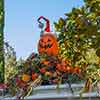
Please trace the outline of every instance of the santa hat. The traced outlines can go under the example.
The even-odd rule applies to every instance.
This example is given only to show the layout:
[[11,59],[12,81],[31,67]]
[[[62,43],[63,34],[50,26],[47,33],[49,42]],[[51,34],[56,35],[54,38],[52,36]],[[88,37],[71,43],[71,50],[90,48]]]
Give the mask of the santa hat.
[[42,19],[46,21],[46,25],[45,29],[41,31],[41,35],[45,33],[51,32],[50,31],[50,23],[48,19],[42,16],[41,16],[38,18],[39,26],[42,30],[44,26],[43,24],[40,20]]

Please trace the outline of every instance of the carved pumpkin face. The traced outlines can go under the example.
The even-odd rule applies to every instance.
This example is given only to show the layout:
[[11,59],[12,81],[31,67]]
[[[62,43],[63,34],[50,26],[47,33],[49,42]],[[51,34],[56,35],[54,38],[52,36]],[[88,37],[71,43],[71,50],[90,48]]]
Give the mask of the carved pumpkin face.
[[44,52],[48,53],[46,54],[50,54],[57,55],[58,53],[58,46],[56,38],[53,34],[43,34],[43,36],[41,36],[39,42],[38,47],[38,51],[40,54]]

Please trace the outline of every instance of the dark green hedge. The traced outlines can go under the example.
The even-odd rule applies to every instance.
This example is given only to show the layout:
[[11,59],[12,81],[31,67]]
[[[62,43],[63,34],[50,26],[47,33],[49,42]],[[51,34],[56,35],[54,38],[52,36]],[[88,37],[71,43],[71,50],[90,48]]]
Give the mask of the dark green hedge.
[[4,44],[3,46],[4,42],[4,0],[0,0],[0,82],[4,82]]

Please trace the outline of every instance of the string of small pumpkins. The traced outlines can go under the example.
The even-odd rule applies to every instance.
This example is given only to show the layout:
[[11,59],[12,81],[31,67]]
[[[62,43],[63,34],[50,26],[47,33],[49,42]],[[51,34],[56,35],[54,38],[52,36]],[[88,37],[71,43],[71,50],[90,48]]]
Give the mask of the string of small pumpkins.
[[[38,51],[41,56],[42,53],[46,53],[48,55],[58,56],[59,54],[59,49],[58,45],[57,38],[54,34],[50,32],[50,23],[48,19],[42,16],[40,16],[38,20],[39,24],[39,28],[41,28],[41,33],[40,38],[38,44]],[[62,63],[58,63],[56,66],[57,71],[58,75],[60,70],[61,72],[61,70],[67,73],[76,73],[80,74],[82,71],[79,66],[74,67],[74,68],[71,66],[71,62],[66,61],[68,60],[64,61],[60,58],[62,57],[58,57],[62,60]],[[28,82],[30,79],[31,77],[33,81],[34,80],[38,77],[38,74],[37,73],[33,73],[32,76],[31,76],[27,74],[23,74],[22,79],[23,81]],[[51,75],[51,73],[46,71],[46,70],[45,68],[41,68],[40,71],[41,73],[45,73],[47,75]],[[44,26],[44,25],[40,20],[42,19],[46,21],[46,28],[43,30],[42,30]],[[47,62],[45,59],[43,62],[44,65],[47,65],[49,61]]]

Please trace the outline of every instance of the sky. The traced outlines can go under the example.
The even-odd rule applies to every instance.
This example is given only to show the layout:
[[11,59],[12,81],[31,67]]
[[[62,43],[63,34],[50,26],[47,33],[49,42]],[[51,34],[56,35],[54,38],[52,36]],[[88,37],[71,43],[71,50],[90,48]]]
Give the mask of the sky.
[[50,27],[52,32],[54,32],[54,28],[53,23],[57,21],[58,21],[59,17],[66,17],[63,15],[67,12],[70,12],[73,7],[79,7],[83,5],[83,0],[5,0],[5,26],[4,31],[5,41],[8,41],[11,46],[14,47],[18,59],[21,58],[25,58],[33,52],[38,52],[37,49],[38,41],[40,37],[40,29],[38,28],[38,24],[37,20],[41,15],[49,19],[50,21]]

